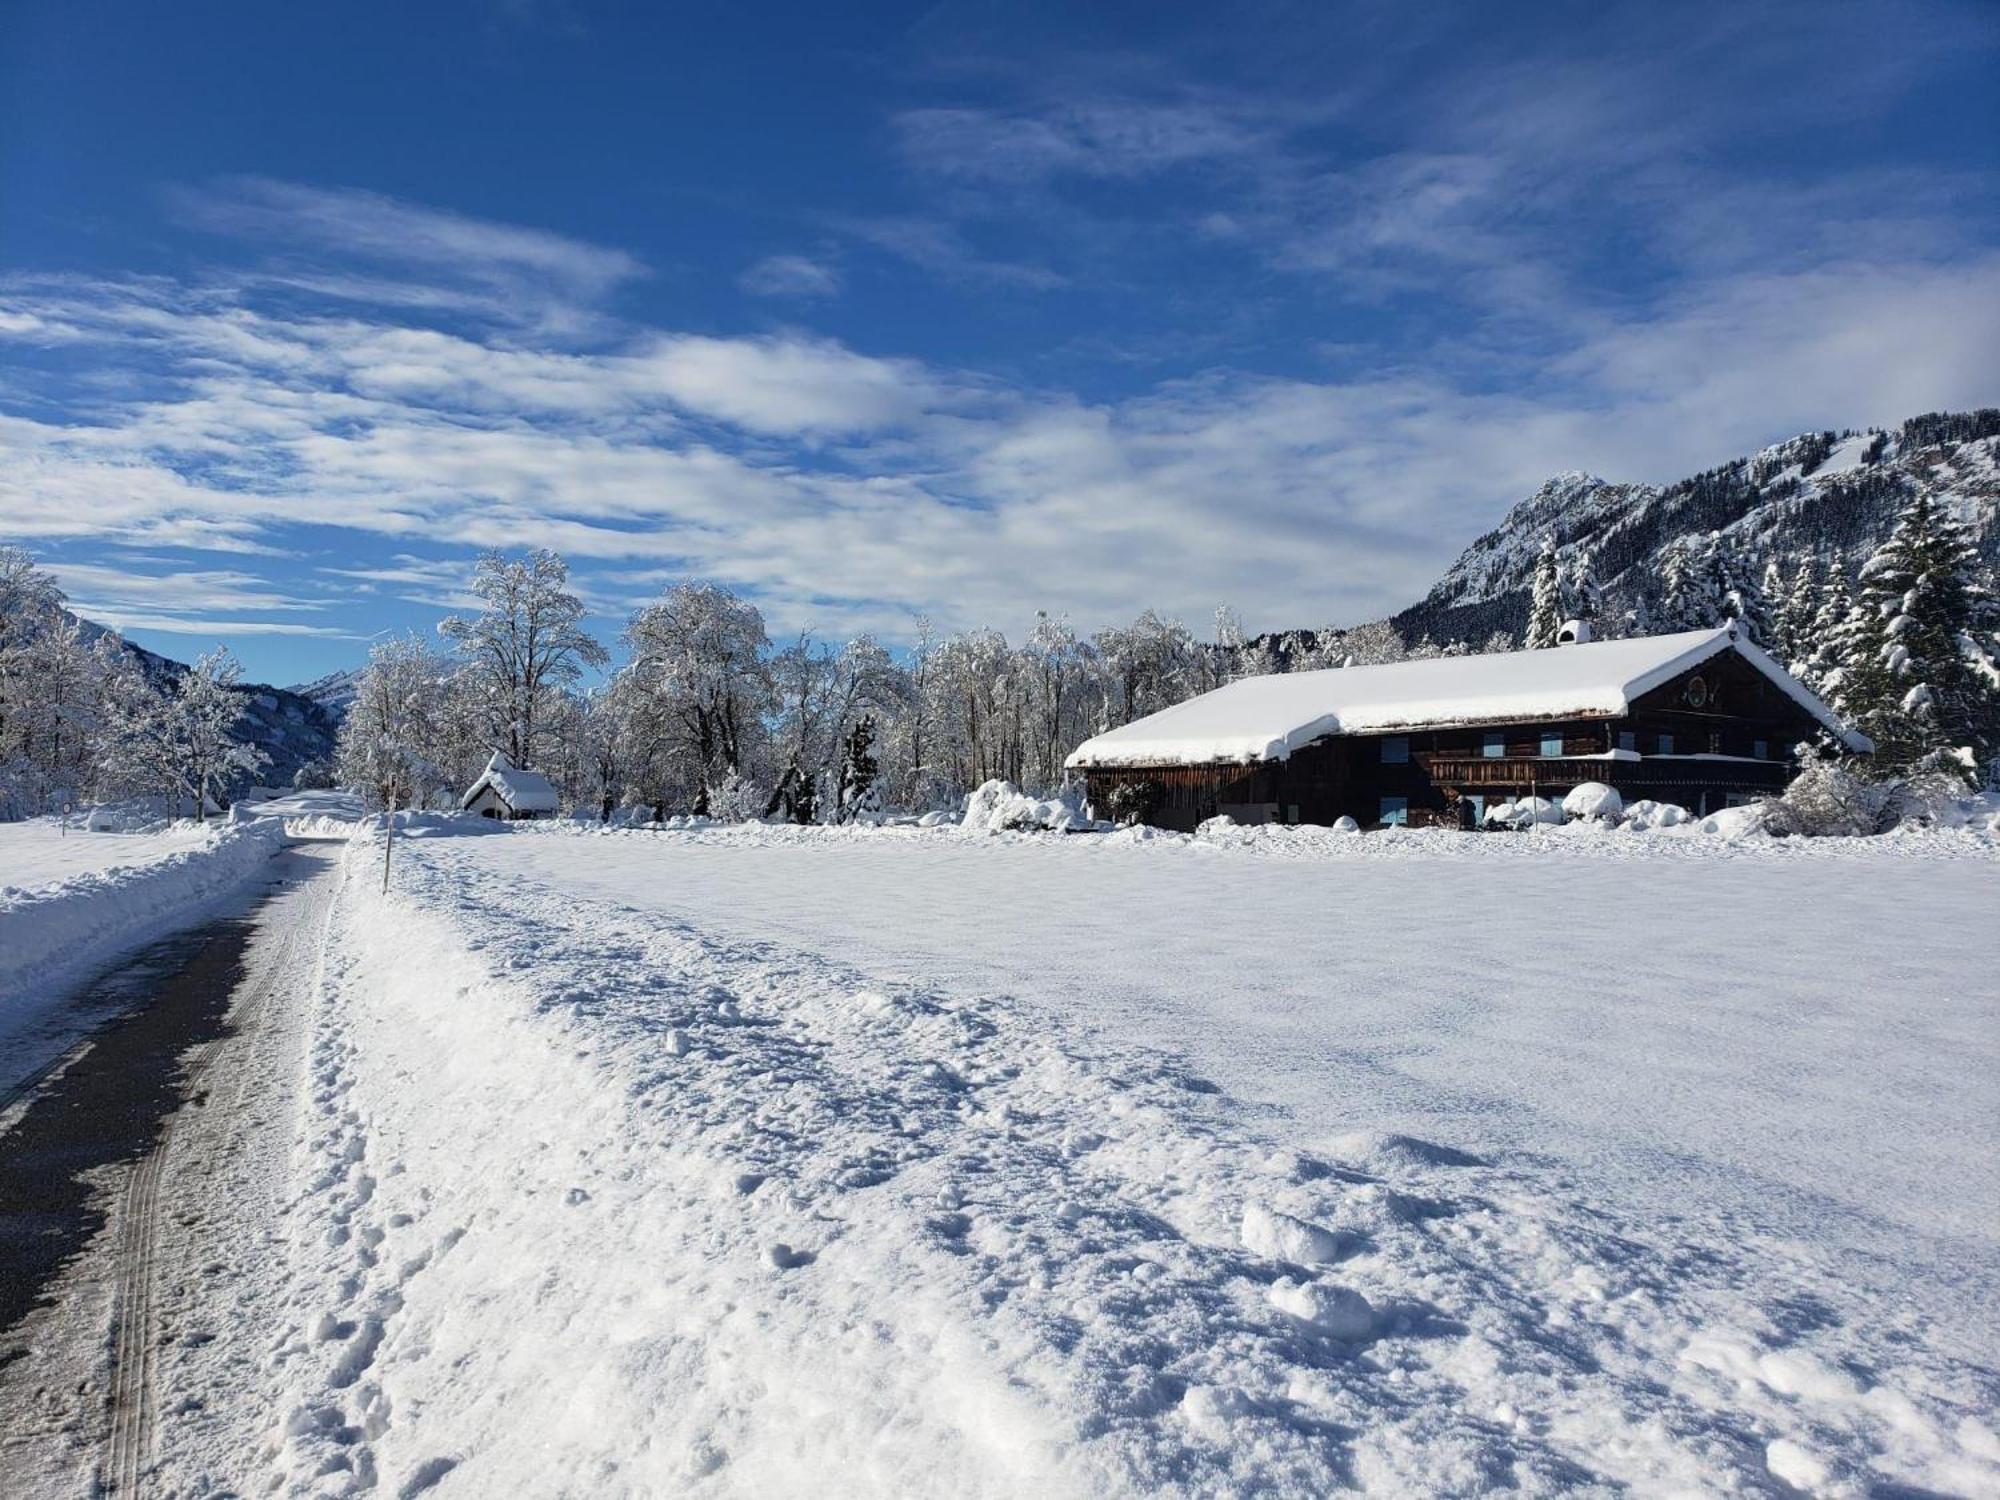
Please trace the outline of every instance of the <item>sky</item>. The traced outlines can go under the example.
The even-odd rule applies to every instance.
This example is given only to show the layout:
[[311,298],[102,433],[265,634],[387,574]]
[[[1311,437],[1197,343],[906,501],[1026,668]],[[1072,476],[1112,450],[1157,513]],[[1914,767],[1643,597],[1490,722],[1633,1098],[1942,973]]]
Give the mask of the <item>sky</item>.
[[1919,412],[2000,402],[2000,8],[1988,0],[1733,4],[877,4],[666,7],[571,0],[315,5],[0,3],[0,536],[53,568],[78,610],[180,659],[225,642],[255,678],[287,684],[362,661],[371,641],[464,607],[471,561],[483,548],[560,550],[608,642],[632,611],[682,579],[716,580],[757,600],[774,632],[909,639],[916,617],[1021,635],[1044,608],[1089,632],[1153,606],[1202,630],[1224,602],[1254,631],[1375,619],[1417,599],[1462,548],[1556,471],[1666,482],[1803,430],[1890,425]]

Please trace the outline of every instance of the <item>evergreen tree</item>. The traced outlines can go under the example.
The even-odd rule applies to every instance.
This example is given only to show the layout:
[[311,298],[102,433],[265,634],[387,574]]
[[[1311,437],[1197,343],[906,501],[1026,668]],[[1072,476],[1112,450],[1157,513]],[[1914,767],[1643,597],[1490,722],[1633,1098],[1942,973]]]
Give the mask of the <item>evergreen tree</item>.
[[849,821],[874,814],[881,809],[876,789],[880,769],[874,750],[876,723],[873,714],[864,714],[855,721],[847,737],[843,750],[839,804],[841,821]]
[[1729,541],[1718,533],[1710,538],[1703,560],[1703,599],[1708,608],[1707,618],[1688,625],[1687,629],[1729,623],[1737,624],[1753,643],[1761,645],[1768,643],[1772,628],[1765,597],[1745,559]]
[[1684,541],[1678,540],[1668,546],[1661,559],[1661,590],[1657,608],[1652,611],[1652,629],[1664,634],[1694,629],[1711,622],[1701,602],[1702,587],[1694,555]]
[[1561,580],[1553,536],[1545,539],[1534,569],[1530,609],[1524,643],[1527,650],[1555,647],[1562,621]]
[[[1767,593],[1772,600],[1773,645],[1779,660],[1790,669],[1797,669],[1810,660],[1814,649],[1813,626],[1819,602],[1820,591],[1814,559],[1809,555],[1801,559],[1791,577],[1772,595],[1767,583]],[[1775,564],[1768,573],[1776,575]]]
[[1845,574],[1836,562],[1817,589],[1807,639],[1803,646],[1800,680],[1830,704],[1834,701],[1842,665],[1841,650],[1844,628],[1856,605]]
[[1967,764],[1983,764],[2000,751],[1995,724],[2000,708],[1991,678],[1970,657],[1981,634],[1993,629],[1995,607],[1978,580],[1976,552],[1970,539],[1927,493],[1918,492],[1905,504],[1892,534],[1861,569],[1862,598],[1876,655],[1866,676],[1867,691],[1854,707],[1864,731],[1877,741],[1879,761],[1904,770],[1941,751]]
[[1562,609],[1563,620],[1576,620],[1591,626],[1594,638],[1608,635],[1601,618],[1603,611],[1603,590],[1590,563],[1580,557],[1564,582]]

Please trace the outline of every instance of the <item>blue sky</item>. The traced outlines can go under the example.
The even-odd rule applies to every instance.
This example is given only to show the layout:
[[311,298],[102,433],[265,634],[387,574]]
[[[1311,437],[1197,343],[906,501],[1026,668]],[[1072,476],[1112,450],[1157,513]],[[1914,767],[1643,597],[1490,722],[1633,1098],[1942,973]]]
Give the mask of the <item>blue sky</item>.
[[1045,606],[1092,630],[1151,605],[1201,623],[1225,600],[1255,629],[1373,618],[1412,600],[1470,539],[1555,470],[1666,480],[1797,431],[2000,401],[2000,10],[1984,0],[1841,4],[650,7],[642,4],[155,5],[9,4],[0,18],[0,535],[46,560],[84,611],[182,658],[224,640],[259,678],[290,682],[359,660],[380,631],[435,624],[482,546],[552,545],[568,555],[604,633],[678,577],[712,577],[758,597],[776,629],[906,636],[915,613],[1018,633]]

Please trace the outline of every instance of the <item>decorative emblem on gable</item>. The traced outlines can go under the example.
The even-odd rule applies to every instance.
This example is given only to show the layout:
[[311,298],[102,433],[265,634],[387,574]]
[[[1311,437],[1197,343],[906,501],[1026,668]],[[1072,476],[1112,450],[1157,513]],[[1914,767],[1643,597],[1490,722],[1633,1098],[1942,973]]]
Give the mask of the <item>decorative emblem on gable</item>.
[[1698,674],[1690,678],[1685,691],[1685,699],[1691,707],[1699,709],[1707,705],[1710,700],[1710,688],[1704,677]]

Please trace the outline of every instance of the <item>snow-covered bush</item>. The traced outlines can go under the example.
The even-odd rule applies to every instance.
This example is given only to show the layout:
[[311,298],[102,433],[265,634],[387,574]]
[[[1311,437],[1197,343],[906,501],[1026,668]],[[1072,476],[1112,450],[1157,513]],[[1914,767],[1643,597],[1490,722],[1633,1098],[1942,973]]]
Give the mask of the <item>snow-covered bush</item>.
[[1343,815],[1336,819],[1332,826],[1335,831],[1350,834],[1357,834],[1361,831],[1359,823],[1351,816]]
[[1693,815],[1682,805],[1642,798],[1625,807],[1624,828],[1635,833],[1686,825],[1693,821]]
[[1024,794],[1009,781],[988,780],[968,796],[961,827],[993,833],[1008,831],[1038,831],[1065,832],[1086,830],[1094,826],[1084,812],[1074,788],[1066,788],[1050,799],[1033,799]]
[[1892,789],[1858,774],[1850,761],[1823,757],[1808,751],[1804,757],[1802,768],[1780,799],[1792,831],[1809,836],[1865,836],[1881,831],[1890,804]]
[[1569,819],[1615,825],[1622,820],[1624,810],[1622,797],[1617,790],[1606,784],[1597,782],[1585,782],[1572,789],[1563,799],[1562,810]]
[[747,778],[737,771],[728,772],[718,784],[708,789],[708,813],[716,822],[737,823],[753,820],[762,814],[766,800],[765,794]]
[[1525,797],[1514,801],[1499,803],[1488,809],[1485,819],[1486,826],[1519,829],[1527,829],[1537,824],[1560,825],[1566,820],[1561,808],[1549,799],[1538,797]]

